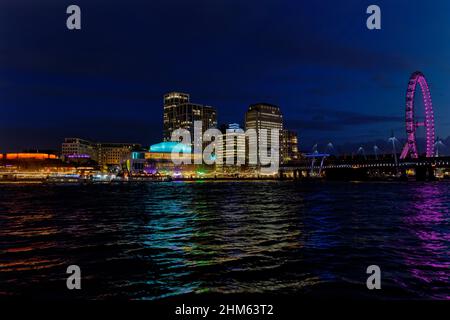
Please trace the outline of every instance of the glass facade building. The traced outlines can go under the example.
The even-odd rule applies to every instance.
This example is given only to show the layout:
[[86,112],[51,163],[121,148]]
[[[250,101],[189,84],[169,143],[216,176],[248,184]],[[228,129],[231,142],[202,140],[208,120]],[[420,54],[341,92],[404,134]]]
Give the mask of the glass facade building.
[[191,103],[189,94],[177,92],[172,92],[164,95],[163,130],[163,141],[171,141],[171,135],[174,130],[181,129],[185,129],[191,132],[191,141],[193,141],[194,135],[194,121],[202,121],[202,133],[208,129],[217,127],[217,112],[215,108],[198,104]]
[[281,133],[281,144],[280,149],[282,161],[283,164],[286,164],[292,161],[300,160],[300,154],[298,146],[298,139],[297,132],[288,129],[284,129]]
[[[254,149],[257,153],[257,162],[260,166],[260,149],[266,146],[267,150],[265,150],[267,155],[271,155],[272,151],[271,130],[278,130],[281,137],[281,130],[283,130],[283,116],[279,107],[271,104],[263,103],[257,103],[249,106],[248,110],[245,115],[245,130],[254,129],[256,132],[256,141],[248,140],[248,148],[250,153]],[[267,130],[267,135],[262,134],[262,130]],[[279,146],[281,145],[279,140]]]
[[228,128],[224,128],[221,143],[216,146],[216,157],[219,161],[217,162],[216,167],[220,170],[227,171],[238,168],[240,164],[245,165],[246,146],[245,142],[246,140],[246,136],[244,130],[239,127],[239,125],[234,123],[235,124],[229,124]]

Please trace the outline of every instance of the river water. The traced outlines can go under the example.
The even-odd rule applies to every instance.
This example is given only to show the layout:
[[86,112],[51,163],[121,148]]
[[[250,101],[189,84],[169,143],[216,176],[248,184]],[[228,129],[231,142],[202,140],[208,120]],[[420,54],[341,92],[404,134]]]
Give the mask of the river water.
[[[65,186],[23,185],[0,185],[0,297],[18,296],[45,299],[158,299],[183,295],[235,293],[289,294],[310,297],[368,298],[385,299],[450,299],[450,231],[449,227],[450,183],[419,183],[259,182],[175,182],[111,185]],[[78,264],[82,273],[82,290],[66,290],[66,267]],[[366,267],[377,264],[381,270],[381,290],[368,290],[366,286]]]

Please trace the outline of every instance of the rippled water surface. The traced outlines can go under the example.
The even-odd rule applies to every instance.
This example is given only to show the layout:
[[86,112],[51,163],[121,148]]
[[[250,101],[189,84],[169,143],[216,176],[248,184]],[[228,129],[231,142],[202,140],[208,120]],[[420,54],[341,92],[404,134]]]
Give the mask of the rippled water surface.
[[[450,299],[450,234],[449,227],[450,183],[332,183],[254,182],[202,182],[190,183],[171,182],[126,185],[56,186],[0,186],[0,296],[27,296],[52,299],[74,297],[90,299],[157,299],[181,294],[240,293],[277,293],[324,297],[374,297],[384,299]],[[75,293],[66,289],[66,267],[72,264],[80,265],[82,272],[82,290]],[[373,264],[379,265],[382,272],[382,289],[374,293],[366,288],[366,267]]]

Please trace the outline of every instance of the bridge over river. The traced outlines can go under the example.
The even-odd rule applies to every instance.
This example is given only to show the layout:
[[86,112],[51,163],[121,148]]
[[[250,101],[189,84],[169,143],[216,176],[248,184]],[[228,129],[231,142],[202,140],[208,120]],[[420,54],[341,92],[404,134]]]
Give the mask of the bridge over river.
[[402,178],[406,179],[411,178],[422,181],[425,180],[433,180],[437,177],[442,178],[450,174],[450,157],[436,157],[430,158],[424,157],[420,157],[416,159],[406,159],[400,160],[392,156],[388,156],[380,158],[346,157],[332,157],[327,154],[312,154],[306,156],[301,160],[280,166],[280,176],[297,179],[312,177],[322,177],[333,180],[366,180],[372,178]]

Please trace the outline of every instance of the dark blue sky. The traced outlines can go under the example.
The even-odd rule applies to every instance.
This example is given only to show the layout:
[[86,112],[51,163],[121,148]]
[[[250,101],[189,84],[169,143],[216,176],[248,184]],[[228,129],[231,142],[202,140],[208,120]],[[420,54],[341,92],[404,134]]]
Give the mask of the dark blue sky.
[[[100,141],[155,143],[162,138],[162,96],[166,91],[178,90],[190,93],[193,102],[211,105],[218,109],[219,123],[243,122],[244,113],[250,103],[265,101],[279,105],[284,113],[286,126],[298,131],[303,149],[310,149],[312,144],[332,141],[337,145],[352,141],[361,142],[388,138],[392,129],[398,137],[404,137],[404,96],[409,75],[418,69],[424,72],[430,84],[435,108],[437,135],[443,137],[450,135],[449,91],[450,85],[450,1],[396,0],[381,1],[221,0],[133,0],[121,1],[99,0],[1,0],[0,9],[0,151],[28,148],[57,148],[65,136],[78,136]],[[66,29],[66,6],[76,4],[82,8],[82,30],[73,32]],[[382,10],[382,31],[369,31],[366,27],[366,9],[369,4],[378,4]]]

